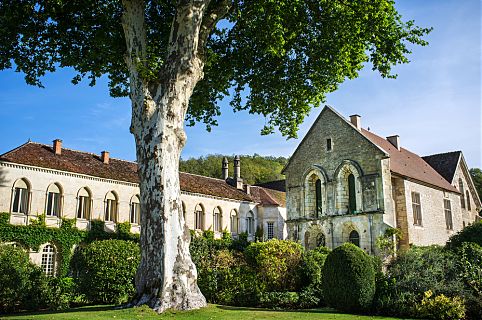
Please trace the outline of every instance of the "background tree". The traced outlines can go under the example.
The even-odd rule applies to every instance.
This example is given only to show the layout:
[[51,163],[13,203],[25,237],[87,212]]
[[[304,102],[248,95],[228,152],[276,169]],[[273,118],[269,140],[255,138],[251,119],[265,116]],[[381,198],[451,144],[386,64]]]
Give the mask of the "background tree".
[[[255,184],[284,179],[284,175],[281,174],[281,171],[287,162],[287,158],[282,157],[262,156],[255,154],[253,156],[245,155],[240,155],[241,163],[241,174],[244,183],[251,184]],[[196,158],[190,158],[186,160],[181,159],[179,167],[181,171],[222,179],[221,163],[224,156],[217,154],[215,155],[209,155]],[[225,156],[229,159],[231,159],[229,167],[229,174],[232,178],[234,169],[232,160],[235,156]]]
[[475,187],[480,199],[482,199],[482,170],[479,168],[471,168],[469,171],[470,173],[475,186]]
[[189,235],[181,211],[178,168],[180,153],[186,141],[184,122],[204,121],[208,127],[216,123],[215,117],[221,113],[217,103],[223,96],[230,96],[232,108],[266,116],[266,125],[261,133],[271,133],[276,126],[285,136],[294,137],[299,125],[312,107],[321,105],[327,92],[335,90],[345,79],[354,79],[367,62],[384,77],[390,77],[392,65],[408,62],[409,43],[426,45],[421,38],[430,29],[418,28],[412,21],[402,22],[392,0],[286,0],[282,1],[264,0],[150,0],[2,0],[0,4],[0,69],[13,68],[24,73],[27,84],[41,86],[40,77],[60,67],[71,67],[78,73],[72,82],[77,83],[86,77],[93,86],[97,78],[105,74],[110,78],[109,86],[112,96],[129,95],[132,102],[132,119],[130,129],[135,138],[141,197],[141,262],[136,278],[137,304],[147,304],[160,312],[168,308],[187,309],[202,307],[206,303],[196,283],[196,270],[189,254]]

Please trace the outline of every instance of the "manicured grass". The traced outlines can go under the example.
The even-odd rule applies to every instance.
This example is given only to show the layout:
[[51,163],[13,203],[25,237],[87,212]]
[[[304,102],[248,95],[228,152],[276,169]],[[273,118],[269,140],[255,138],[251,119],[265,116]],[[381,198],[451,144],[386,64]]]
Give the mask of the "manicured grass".
[[350,315],[338,313],[330,309],[320,309],[293,311],[277,311],[249,308],[242,308],[214,305],[209,305],[208,307],[201,310],[182,312],[167,312],[159,316],[146,307],[125,309],[116,309],[111,306],[95,306],[79,308],[61,312],[48,312],[28,313],[9,315],[3,318],[4,319],[77,319],[158,319],[194,320],[196,319],[223,320],[235,319],[248,320],[268,319],[291,320],[297,319],[348,320],[364,320],[373,319],[384,320],[397,319],[397,318],[368,316]]

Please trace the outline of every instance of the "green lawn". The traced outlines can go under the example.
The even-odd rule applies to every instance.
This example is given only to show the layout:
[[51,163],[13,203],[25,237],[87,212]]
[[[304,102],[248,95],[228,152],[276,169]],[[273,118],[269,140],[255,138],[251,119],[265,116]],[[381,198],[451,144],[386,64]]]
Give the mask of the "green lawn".
[[277,311],[249,308],[241,308],[216,305],[208,305],[210,306],[201,310],[182,312],[167,312],[161,315],[156,314],[146,307],[125,309],[116,309],[110,306],[98,306],[78,308],[62,312],[50,312],[28,313],[9,315],[5,317],[0,316],[3,319],[70,319],[165,319],[188,320],[201,319],[218,320],[240,319],[244,320],[257,319],[281,319],[279,320],[310,319],[361,320],[376,319],[382,320],[397,319],[397,318],[366,316],[350,315],[337,313],[329,309],[318,309],[298,311]]

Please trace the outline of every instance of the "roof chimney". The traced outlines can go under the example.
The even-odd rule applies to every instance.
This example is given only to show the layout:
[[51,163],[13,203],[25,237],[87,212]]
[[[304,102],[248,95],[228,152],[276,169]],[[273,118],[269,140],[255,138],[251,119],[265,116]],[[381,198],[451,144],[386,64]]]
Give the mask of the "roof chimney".
[[53,140],[53,150],[55,155],[61,155],[62,145],[62,140],[58,139],[54,139],[56,140]]
[[110,159],[109,155],[110,155],[108,151],[102,151],[101,154],[101,159],[104,164],[109,164],[109,157]]
[[243,189],[243,181],[240,175],[240,159],[239,155],[236,155],[234,159],[234,180],[237,189]]
[[225,157],[223,157],[222,164],[222,179],[225,180],[228,178],[228,168],[229,164],[228,163],[228,159]]
[[395,148],[400,151],[400,140],[399,135],[394,135],[386,138]]
[[361,116],[356,114],[350,116],[350,122],[359,130],[361,130]]

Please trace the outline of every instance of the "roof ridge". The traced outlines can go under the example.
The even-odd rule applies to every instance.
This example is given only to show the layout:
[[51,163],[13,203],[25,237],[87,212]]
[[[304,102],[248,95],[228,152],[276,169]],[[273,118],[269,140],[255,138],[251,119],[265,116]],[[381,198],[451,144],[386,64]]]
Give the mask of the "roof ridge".
[[462,151],[461,150],[457,150],[455,151],[451,151],[438,153],[422,156],[420,157],[424,158],[426,157],[437,156],[451,154],[462,153]]

